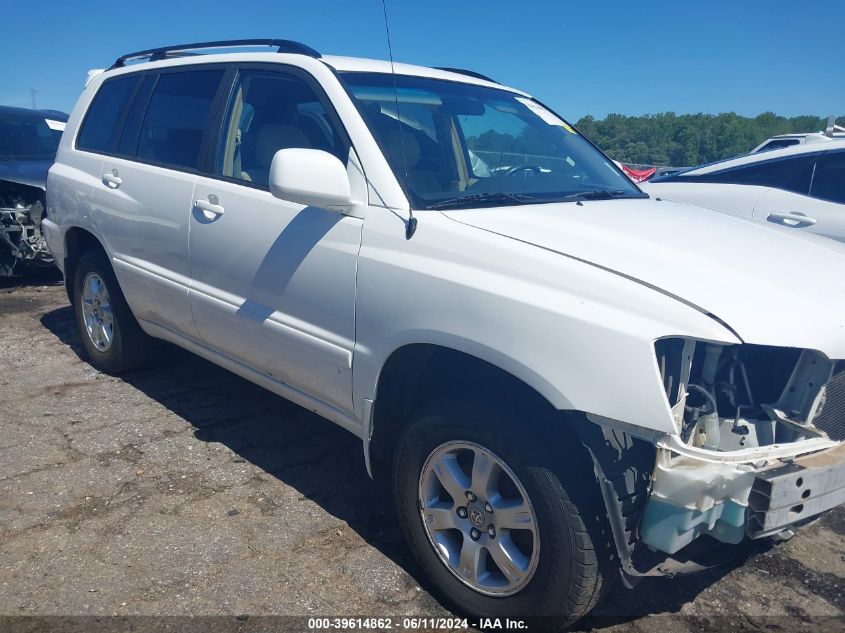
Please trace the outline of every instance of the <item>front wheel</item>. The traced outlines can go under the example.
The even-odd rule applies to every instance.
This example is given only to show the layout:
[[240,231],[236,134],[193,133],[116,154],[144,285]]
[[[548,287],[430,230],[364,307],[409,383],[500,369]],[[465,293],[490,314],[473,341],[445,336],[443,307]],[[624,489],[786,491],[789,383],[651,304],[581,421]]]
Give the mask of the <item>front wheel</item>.
[[574,622],[594,607],[612,573],[608,555],[610,542],[601,517],[605,514],[592,469],[577,443],[553,444],[562,434],[537,432],[532,423],[519,415],[479,404],[454,402],[432,405],[413,417],[400,439],[394,462],[394,491],[403,529],[414,555],[442,598],[463,613],[480,616],[551,617],[563,624]]

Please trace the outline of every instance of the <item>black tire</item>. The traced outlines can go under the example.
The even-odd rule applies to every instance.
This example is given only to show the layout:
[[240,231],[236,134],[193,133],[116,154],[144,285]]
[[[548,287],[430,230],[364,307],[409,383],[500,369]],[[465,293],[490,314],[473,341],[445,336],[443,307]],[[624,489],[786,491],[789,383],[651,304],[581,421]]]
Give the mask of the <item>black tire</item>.
[[[119,286],[107,256],[101,250],[90,250],[82,253],[75,269],[73,284],[73,302],[79,335],[91,364],[98,369],[108,374],[117,375],[142,367],[149,362],[154,355],[157,345],[156,340],[144,333],[131,311]],[[113,335],[111,344],[105,352],[97,348],[87,330],[83,314],[82,286],[89,273],[94,273],[102,279],[109,296],[113,317]]]
[[[393,466],[393,487],[401,525],[414,556],[441,599],[461,614],[472,617],[519,617],[557,626],[568,626],[587,614],[596,604],[618,573],[611,552],[612,543],[605,509],[590,460],[583,446],[561,428],[561,419],[550,420],[531,422],[525,413],[470,401],[444,401],[431,404],[412,416],[398,443]],[[536,514],[540,539],[539,560],[532,579],[515,594],[499,597],[479,593],[456,578],[436,554],[422,523],[418,493],[419,478],[427,457],[441,444],[455,441],[472,442],[490,450],[505,462],[524,486]]]

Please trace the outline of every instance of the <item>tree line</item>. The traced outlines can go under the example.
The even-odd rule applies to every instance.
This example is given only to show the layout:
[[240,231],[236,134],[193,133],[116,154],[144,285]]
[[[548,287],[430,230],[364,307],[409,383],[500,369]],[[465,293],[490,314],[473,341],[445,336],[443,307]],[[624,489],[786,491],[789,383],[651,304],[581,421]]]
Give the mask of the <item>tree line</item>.
[[626,163],[666,166],[691,166],[718,160],[746,153],[766,139],[777,134],[824,131],[828,118],[807,115],[788,118],[767,112],[752,118],[733,113],[711,114],[677,114],[669,112],[642,116],[627,116],[612,113],[602,120],[586,115],[575,124],[578,130],[614,159]]

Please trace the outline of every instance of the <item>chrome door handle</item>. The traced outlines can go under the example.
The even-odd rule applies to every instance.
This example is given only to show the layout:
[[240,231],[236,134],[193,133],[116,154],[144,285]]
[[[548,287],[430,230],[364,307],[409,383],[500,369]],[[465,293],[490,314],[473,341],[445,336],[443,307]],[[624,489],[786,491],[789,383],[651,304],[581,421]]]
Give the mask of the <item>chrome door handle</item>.
[[773,212],[768,215],[767,220],[780,225],[793,228],[801,228],[818,224],[818,220],[799,212]]
[[119,187],[122,183],[122,179],[120,178],[116,169],[115,169],[110,173],[104,173],[102,176],[102,180],[109,188],[115,189]]
[[216,197],[209,196],[209,200],[195,200],[195,206],[206,214],[206,217],[213,216],[215,217],[223,215],[225,209],[222,205],[218,204],[218,201]]

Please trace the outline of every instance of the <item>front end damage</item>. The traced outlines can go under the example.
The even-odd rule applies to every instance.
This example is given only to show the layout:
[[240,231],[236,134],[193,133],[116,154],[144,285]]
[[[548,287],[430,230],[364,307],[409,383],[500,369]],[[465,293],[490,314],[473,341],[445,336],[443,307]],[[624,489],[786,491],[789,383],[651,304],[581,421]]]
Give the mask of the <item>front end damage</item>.
[[21,265],[48,266],[54,263],[41,231],[41,224],[45,211],[45,192],[42,188],[9,181],[0,180],[0,277],[9,277],[14,275],[17,267]]
[[[599,419],[600,442],[617,452],[592,452],[601,485],[625,576],[667,575],[700,569],[708,550],[738,551],[764,537],[790,537],[794,526],[810,521],[845,500],[845,362],[831,360],[818,351],[750,345],[725,345],[682,339],[661,339],[655,345],[657,361],[678,433],[635,440],[626,448],[618,444],[621,429]],[[639,459],[624,479],[613,473],[638,444]]]

